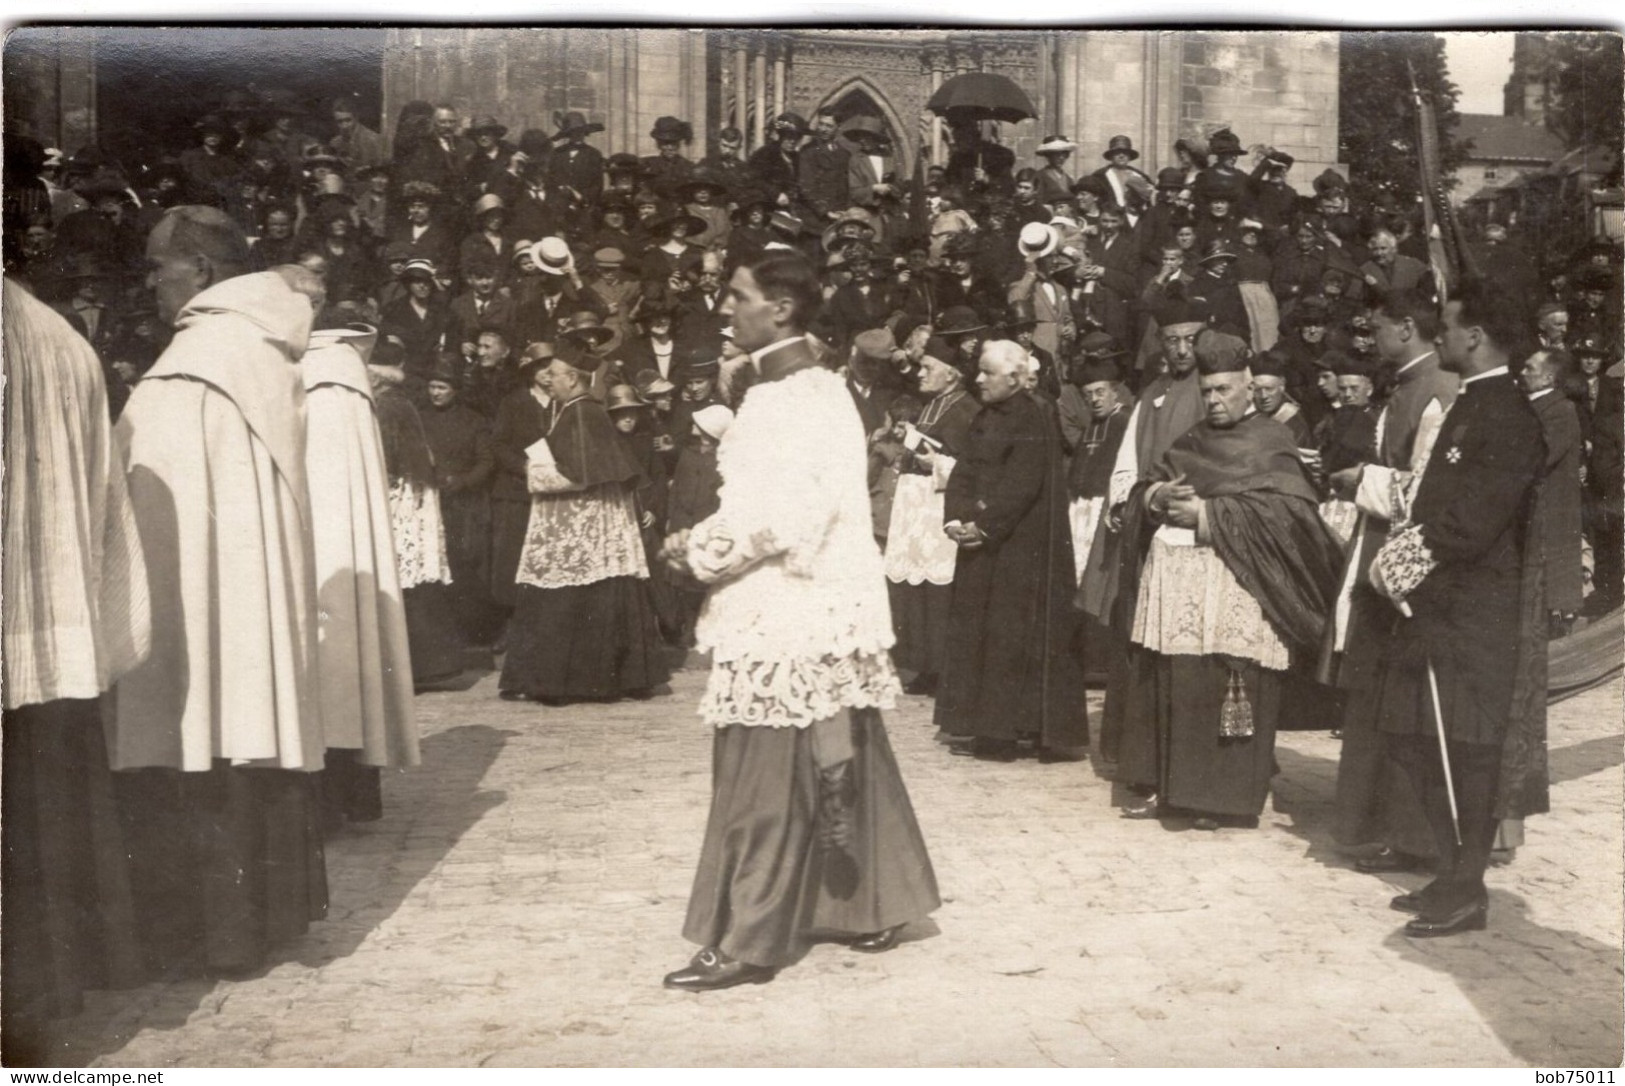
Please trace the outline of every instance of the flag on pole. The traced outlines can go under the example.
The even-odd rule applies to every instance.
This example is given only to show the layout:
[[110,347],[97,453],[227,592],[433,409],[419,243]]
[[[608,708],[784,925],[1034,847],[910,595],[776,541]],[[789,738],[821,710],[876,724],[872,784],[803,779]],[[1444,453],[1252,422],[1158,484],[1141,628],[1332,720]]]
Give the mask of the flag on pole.
[[1424,232],[1429,244],[1430,259],[1441,302],[1445,301],[1463,277],[1476,275],[1477,271],[1454,207],[1449,201],[1440,166],[1439,129],[1432,97],[1419,89],[1413,64],[1406,60],[1418,127],[1418,160],[1424,219]]

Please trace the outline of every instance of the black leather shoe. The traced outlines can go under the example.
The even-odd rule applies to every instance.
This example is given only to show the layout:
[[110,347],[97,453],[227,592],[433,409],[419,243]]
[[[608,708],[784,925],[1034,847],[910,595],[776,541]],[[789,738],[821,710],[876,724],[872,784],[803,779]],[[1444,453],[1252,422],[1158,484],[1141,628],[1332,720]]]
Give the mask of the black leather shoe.
[[1220,828],[1220,824],[1217,819],[1207,816],[1198,816],[1192,822],[1192,828],[1196,830],[1210,832],[1216,831]]
[[1159,818],[1162,813],[1159,806],[1159,797],[1154,794],[1125,805],[1121,810],[1121,818],[1136,820],[1149,820]]
[[1487,901],[1480,899],[1471,902],[1451,912],[1434,917],[1419,916],[1407,923],[1403,930],[1405,935],[1415,938],[1442,937],[1468,931],[1481,931],[1487,927]]
[[1425,861],[1418,857],[1385,846],[1377,852],[1355,861],[1355,869],[1362,873],[1375,874],[1417,870],[1425,866]]
[[881,953],[892,949],[896,944],[903,925],[896,925],[881,931],[860,936],[849,944],[851,949],[865,953]]
[[1426,887],[1421,890],[1401,894],[1392,898],[1390,902],[1390,908],[1397,911],[1413,914],[1421,914],[1429,901],[1426,895]]
[[663,986],[672,989],[696,992],[719,990],[746,984],[764,984],[774,979],[776,970],[770,967],[758,966],[729,958],[715,948],[707,947],[694,956],[688,967],[668,974],[663,978]]

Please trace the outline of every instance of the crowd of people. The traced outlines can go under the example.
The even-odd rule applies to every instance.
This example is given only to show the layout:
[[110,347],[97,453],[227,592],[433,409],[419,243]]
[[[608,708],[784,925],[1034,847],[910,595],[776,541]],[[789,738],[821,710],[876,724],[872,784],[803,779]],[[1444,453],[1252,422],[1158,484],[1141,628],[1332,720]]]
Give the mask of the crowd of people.
[[[1180,141],[1154,178],[1126,135],[1081,168],[1075,142],[1047,135],[1029,167],[972,122],[954,125],[947,164],[907,176],[877,119],[782,113],[748,157],[739,131],[660,117],[649,133],[658,153],[604,155],[587,140],[605,127],[570,112],[553,129],[510,130],[498,119],[411,101],[392,140],[340,98],[314,115],[276,97],[234,93],[195,124],[195,147],[155,162],[117,161],[92,145],[68,155],[21,137],[6,138],[7,462],[6,821],[8,842],[52,803],[51,786],[12,787],[14,766],[81,780],[100,756],[109,798],[78,830],[79,882],[49,880],[53,835],[24,863],[7,847],[7,946],[15,922],[53,933],[39,961],[8,953],[7,1016],[41,1019],[71,1008],[90,961],[124,962],[129,974],[199,953],[215,969],[248,968],[326,908],[320,839],[381,812],[380,770],[418,760],[411,694],[463,672],[470,648],[499,656],[501,697],[556,705],[658,694],[686,647],[713,654],[703,715],[722,729],[789,721],[811,733],[818,829],[796,839],[840,849],[861,774],[881,772],[902,798],[882,836],[917,852],[905,907],[877,909],[846,928],[887,949],[897,927],[935,906],[935,885],[877,718],[902,674],[908,693],[933,696],[941,738],[954,754],[1077,762],[1091,748],[1131,793],[1126,817],[1255,826],[1274,774],[1276,728],[1328,728],[1343,737],[1337,834],[1369,870],[1431,864],[1439,877],[1396,905],[1428,936],[1481,925],[1491,845],[1516,848],[1521,817],[1544,809],[1543,716],[1529,654],[1622,602],[1620,248],[1603,239],[1551,264],[1489,227],[1471,254],[1475,276],[1445,282],[1413,208],[1360,206],[1331,168],[1300,194],[1292,158],[1226,130]],[[694,990],[762,980],[793,955],[726,934],[727,901],[691,908],[689,933],[712,953],[672,985]],[[762,429],[808,365],[839,375],[855,446],[826,462],[801,446],[806,419]],[[863,601],[850,625],[784,627],[800,578],[827,581]],[[867,465],[861,539],[813,516],[848,517],[843,497],[788,505],[844,473],[846,451]],[[51,896],[100,885],[99,905],[60,931]],[[718,584],[766,561],[785,584],[727,592]],[[74,539],[46,529],[52,502],[79,502]],[[1451,789],[1426,751],[1438,724],[1451,740]],[[95,697],[116,687],[105,753],[88,740],[103,725]],[[709,835],[700,882],[734,866]],[[1090,681],[1107,689],[1092,737],[1085,706]],[[767,755],[718,742],[719,765]],[[19,886],[41,887],[37,909],[11,907]],[[818,722],[843,719],[844,741],[818,740]]]

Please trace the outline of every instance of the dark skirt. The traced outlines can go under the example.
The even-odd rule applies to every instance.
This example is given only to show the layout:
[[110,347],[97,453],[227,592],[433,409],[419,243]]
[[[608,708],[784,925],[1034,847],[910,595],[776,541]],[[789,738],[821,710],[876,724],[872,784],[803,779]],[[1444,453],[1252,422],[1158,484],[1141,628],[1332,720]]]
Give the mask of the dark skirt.
[[414,685],[419,686],[456,677],[463,671],[463,640],[459,627],[458,603],[453,584],[427,583],[402,590]]
[[668,680],[669,670],[647,583],[635,577],[613,577],[587,585],[546,589],[519,584],[499,689],[534,697],[574,699],[609,698],[645,691]]
[[531,505],[529,500],[512,500],[493,498],[491,502],[491,536],[490,597],[499,607],[512,608],[517,603],[517,589],[516,578],[523,551],[528,528]]
[[5,711],[3,719],[3,774],[0,819],[4,860],[0,869],[0,940],[0,985],[3,989],[0,1057],[7,1066],[41,1066],[48,1060],[42,1028],[49,1019],[78,1013],[84,989],[133,986],[145,981],[124,846],[97,700],[65,699]]
[[780,967],[795,961],[816,938],[871,933],[926,917],[941,904],[931,863],[878,709],[849,710],[854,748],[853,769],[857,794],[851,847],[840,853],[826,853],[816,845],[818,777],[809,729],[733,726],[716,730],[713,749],[713,799],[683,932],[684,938],[751,964]]
[[1256,730],[1246,738],[1220,736],[1221,709],[1226,699],[1230,669],[1223,656],[1162,655],[1142,650],[1132,656],[1133,676],[1127,688],[1118,779],[1156,789],[1163,804],[1181,810],[1213,815],[1258,817],[1267,799],[1274,770],[1274,739],[1281,701],[1281,674],[1248,661],[1237,661]]
[[282,769],[234,767],[218,760],[209,772],[188,773],[158,767],[116,773],[115,786],[129,850],[137,916],[150,965],[166,969],[182,964],[230,972],[256,969],[277,946],[306,932],[311,921],[325,917],[328,899],[321,827],[320,783],[318,774]]
[[930,678],[941,676],[947,653],[952,584],[937,585],[926,582],[916,585],[888,581],[893,627],[896,639],[892,654],[896,668]]
[[329,748],[325,753],[323,770],[320,775],[325,828],[330,831],[341,829],[345,823],[374,821],[382,817],[381,768],[361,763],[361,751],[357,749]]

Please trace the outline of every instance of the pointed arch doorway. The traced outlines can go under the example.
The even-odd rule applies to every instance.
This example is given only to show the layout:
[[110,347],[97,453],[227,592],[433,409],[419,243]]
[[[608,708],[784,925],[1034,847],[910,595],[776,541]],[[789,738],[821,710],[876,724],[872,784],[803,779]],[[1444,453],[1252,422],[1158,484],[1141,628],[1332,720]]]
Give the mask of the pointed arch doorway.
[[892,149],[895,172],[901,180],[911,175],[917,150],[917,134],[905,125],[902,118],[891,105],[885,94],[863,77],[858,75],[835,87],[820,103],[815,112],[831,112],[841,127],[854,116],[864,115],[878,120]]

